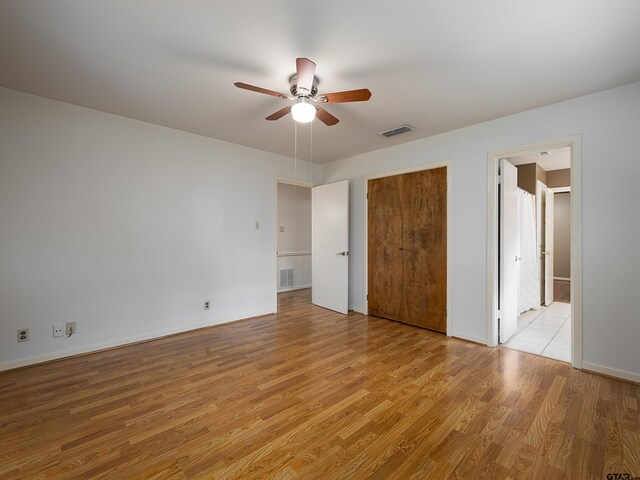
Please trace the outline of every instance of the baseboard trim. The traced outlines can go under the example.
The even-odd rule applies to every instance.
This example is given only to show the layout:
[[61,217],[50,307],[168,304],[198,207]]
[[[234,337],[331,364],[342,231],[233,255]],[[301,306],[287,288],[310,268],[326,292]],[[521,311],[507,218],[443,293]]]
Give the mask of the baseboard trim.
[[96,344],[89,346],[70,349],[64,351],[29,357],[15,361],[11,361],[0,364],[0,372],[18,369],[57,361],[106,351],[161,339],[195,331],[213,328],[233,323],[252,320],[276,313],[274,312],[266,312],[248,317],[236,318],[209,325],[193,325],[179,330],[175,329],[167,329],[148,334]]
[[564,277],[554,277],[554,280],[565,281],[570,282],[571,280],[570,278]]
[[366,315],[364,311],[364,309],[357,307],[349,305],[348,308],[348,310],[356,312],[361,314]]
[[487,342],[486,338],[483,338],[459,332],[452,331],[449,335],[452,337],[468,341],[479,344],[485,346],[487,346]]
[[640,373],[637,373],[619,369],[604,366],[583,361],[582,364],[582,370],[590,372],[604,375],[610,377],[618,379],[625,380],[632,382],[636,384],[640,384]]

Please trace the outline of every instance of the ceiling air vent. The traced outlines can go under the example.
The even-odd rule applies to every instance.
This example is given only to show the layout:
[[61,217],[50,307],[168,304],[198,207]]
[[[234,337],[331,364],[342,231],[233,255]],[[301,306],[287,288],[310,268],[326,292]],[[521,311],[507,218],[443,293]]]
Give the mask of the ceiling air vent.
[[414,127],[406,124],[386,131],[381,132],[378,134],[386,137],[390,137],[404,133],[409,132],[414,130]]

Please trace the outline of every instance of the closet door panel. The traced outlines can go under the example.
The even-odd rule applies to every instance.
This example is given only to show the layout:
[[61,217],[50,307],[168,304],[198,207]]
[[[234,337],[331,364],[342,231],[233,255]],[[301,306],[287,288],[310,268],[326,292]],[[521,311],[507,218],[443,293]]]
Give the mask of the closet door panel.
[[400,175],[368,180],[368,314],[401,321],[402,295],[402,231],[401,180]]
[[447,202],[447,179],[446,168],[439,168],[402,175],[403,255],[402,322],[446,333],[447,240],[446,236]]

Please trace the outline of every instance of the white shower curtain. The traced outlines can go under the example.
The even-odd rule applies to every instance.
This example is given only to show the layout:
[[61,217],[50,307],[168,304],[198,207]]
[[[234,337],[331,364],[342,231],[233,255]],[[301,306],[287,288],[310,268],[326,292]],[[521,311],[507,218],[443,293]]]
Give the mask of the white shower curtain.
[[532,308],[540,306],[540,274],[539,261],[537,253],[537,243],[535,205],[535,196],[519,188],[518,189],[518,218],[520,237],[520,256],[521,258],[519,272],[518,297],[518,304],[519,312],[523,312]]

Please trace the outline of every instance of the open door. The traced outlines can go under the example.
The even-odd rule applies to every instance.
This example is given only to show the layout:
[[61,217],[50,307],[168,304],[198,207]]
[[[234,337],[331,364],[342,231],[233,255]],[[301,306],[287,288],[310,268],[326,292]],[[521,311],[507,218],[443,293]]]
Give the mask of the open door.
[[312,303],[319,306],[344,314],[348,314],[348,267],[349,223],[349,185],[347,180],[330,184],[314,187],[312,193]]
[[544,214],[545,200],[547,189],[546,185],[537,179],[536,184],[536,194],[535,198],[536,202],[536,236],[538,243],[538,250],[537,248],[540,270],[540,305],[545,304],[545,269],[544,254],[545,248],[544,223],[545,219]]
[[501,178],[499,195],[500,207],[500,220],[499,224],[500,232],[500,274],[499,281],[500,303],[499,332],[499,342],[504,343],[517,331],[518,301],[519,263],[520,255],[519,244],[517,178],[517,168],[505,159],[500,159],[500,174]]
[[548,188],[546,192],[544,213],[545,219],[545,249],[543,252],[543,260],[545,269],[544,273],[545,283],[545,299],[544,304],[548,306],[554,301],[554,257],[553,253],[554,247],[554,191]]

